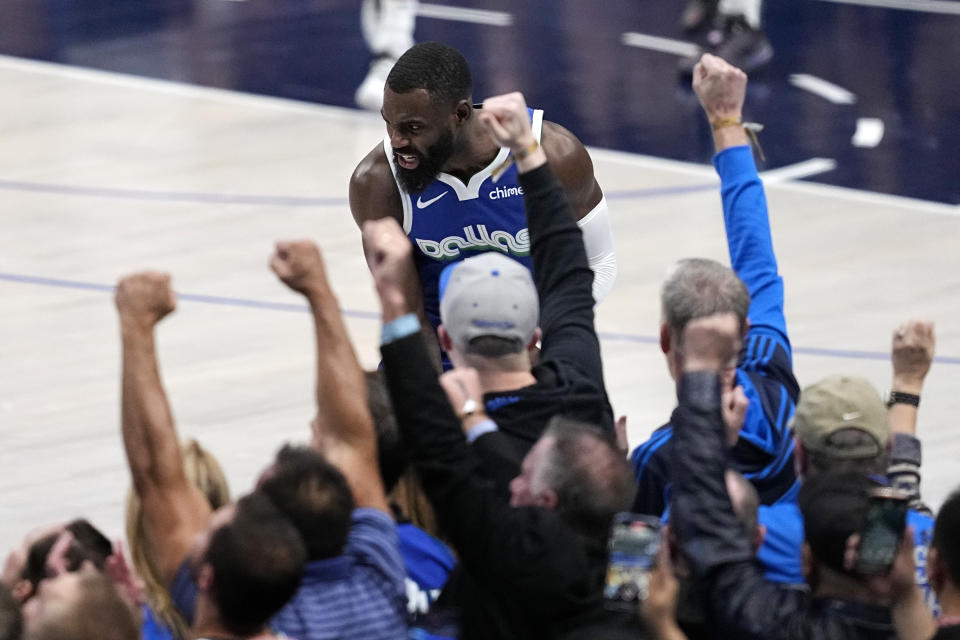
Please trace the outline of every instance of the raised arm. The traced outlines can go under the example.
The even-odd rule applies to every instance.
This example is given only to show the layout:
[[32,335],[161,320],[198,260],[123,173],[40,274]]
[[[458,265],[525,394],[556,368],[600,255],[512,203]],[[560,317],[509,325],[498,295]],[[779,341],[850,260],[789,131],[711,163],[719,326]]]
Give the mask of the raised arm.
[[312,313],[315,330],[317,362],[317,381],[316,388],[317,414],[312,424],[313,443],[346,477],[358,507],[368,507],[390,512],[386,499],[377,461],[376,439],[367,401],[366,382],[341,316],[337,300],[329,285],[320,253],[316,245],[309,241],[277,242],[275,253],[270,262],[271,268],[286,285],[306,297]]
[[677,389],[678,405],[671,420],[674,430],[672,458],[674,483],[671,493],[671,527],[694,575],[703,580],[708,606],[719,635],[724,637],[753,638],[775,637],[784,620],[801,605],[802,595],[796,590],[779,588],[765,581],[762,569],[755,561],[749,540],[734,512],[724,478],[726,456],[725,427],[722,416],[720,373],[732,355],[739,333],[738,322],[733,314],[718,314],[690,321],[684,331],[684,359]]
[[911,320],[900,325],[894,332],[892,339],[892,361],[893,375],[888,413],[891,429],[892,443],[888,476],[892,484],[910,493],[912,509],[930,514],[930,510],[922,501],[920,489],[921,443],[916,434],[919,402],[925,378],[929,371],[935,352],[935,336],[933,323]]
[[[407,452],[421,479],[424,490],[435,510],[439,522],[470,574],[483,581],[509,580],[513,589],[521,592],[529,579],[529,589],[562,588],[564,576],[577,575],[587,568],[558,567],[555,554],[537,549],[565,543],[542,535],[542,530],[530,521],[544,516],[533,510],[512,509],[481,472],[482,458],[467,445],[464,430],[485,419],[482,403],[475,402],[477,412],[471,420],[461,422],[435,374],[426,366],[427,357],[423,341],[417,334],[417,318],[410,313],[396,282],[392,265],[410,251],[409,241],[393,221],[374,221],[363,225],[376,286],[381,302],[384,323],[381,349],[384,372],[398,423]],[[520,576],[515,569],[521,565],[529,570]]]
[[783,309],[783,283],[778,273],[770,229],[767,206],[763,186],[756,169],[746,132],[741,124],[747,81],[746,75],[739,69],[712,55],[705,54],[694,70],[693,87],[712,127],[716,152],[714,163],[720,176],[725,225],[732,268],[747,286],[751,296],[749,316],[752,333],[772,337],[791,355]]
[[145,272],[122,278],[116,289],[115,303],[119,314],[122,344],[122,398],[121,415],[123,440],[134,489],[141,501],[144,529],[163,583],[169,586],[180,565],[187,556],[196,536],[205,530],[212,509],[203,494],[187,480],[172,413],[161,381],[154,342],[154,326],[165,316],[174,310],[176,302],[168,274]]
[[[535,142],[522,93],[513,93],[487,99],[478,116],[497,143],[510,149],[516,158],[520,184],[523,188],[533,265],[533,273],[540,303],[540,326],[543,332],[542,359],[562,359],[578,367],[602,389],[603,375],[599,343],[594,327],[592,283],[593,277],[586,256],[582,232],[574,222],[569,199],[554,173],[546,152]],[[612,431],[612,415],[609,426]]]

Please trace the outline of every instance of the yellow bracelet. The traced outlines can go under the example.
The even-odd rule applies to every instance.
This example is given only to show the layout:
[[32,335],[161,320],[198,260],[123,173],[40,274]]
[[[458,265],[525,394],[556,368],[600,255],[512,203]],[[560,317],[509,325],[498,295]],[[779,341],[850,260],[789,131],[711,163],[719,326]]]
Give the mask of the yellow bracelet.
[[763,125],[757,123],[747,122],[743,122],[742,118],[727,117],[711,122],[711,126],[713,131],[732,126],[739,126],[743,127],[753,148],[755,148],[762,162],[766,160],[765,155],[759,141],[757,134],[763,130]]
[[711,123],[712,129],[715,131],[725,127],[734,126],[741,126],[744,124],[741,118],[726,117],[728,118],[722,118]]
[[540,145],[538,141],[535,138],[532,143],[526,147],[519,150],[514,153],[515,157],[519,160],[524,160],[539,149]]
[[503,163],[502,163],[492,171],[492,177],[494,182],[498,181],[500,177],[514,162],[514,158],[521,160],[525,159],[541,147],[536,138],[532,143],[516,152],[511,152]]

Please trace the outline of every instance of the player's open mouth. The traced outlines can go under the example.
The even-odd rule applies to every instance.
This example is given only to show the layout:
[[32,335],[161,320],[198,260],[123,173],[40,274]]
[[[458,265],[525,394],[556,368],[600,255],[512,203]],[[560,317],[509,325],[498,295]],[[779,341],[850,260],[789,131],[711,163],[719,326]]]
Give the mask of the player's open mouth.
[[395,153],[395,156],[397,163],[401,168],[409,170],[416,169],[419,164],[420,160],[417,155]]

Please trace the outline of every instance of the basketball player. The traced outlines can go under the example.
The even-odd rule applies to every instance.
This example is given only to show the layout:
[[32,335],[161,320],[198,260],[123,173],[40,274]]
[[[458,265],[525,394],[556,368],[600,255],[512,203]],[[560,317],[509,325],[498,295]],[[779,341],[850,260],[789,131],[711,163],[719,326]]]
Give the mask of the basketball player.
[[[509,150],[498,146],[480,123],[472,99],[472,77],[466,61],[457,50],[438,42],[417,43],[400,58],[387,77],[382,112],[388,135],[358,165],[350,181],[350,205],[354,219],[360,227],[366,220],[395,217],[412,241],[416,269],[405,275],[407,300],[417,308],[422,301],[424,317],[435,329],[439,324],[439,275],[448,264],[485,251],[498,251],[531,268],[523,195],[514,165],[509,165]],[[563,127],[543,120],[543,111],[531,110],[532,127],[537,141],[524,155],[542,146],[553,169],[562,182],[579,222],[594,278],[594,299],[599,302],[611,289],[616,275],[616,262],[606,202],[594,176],[592,162],[582,143]]]

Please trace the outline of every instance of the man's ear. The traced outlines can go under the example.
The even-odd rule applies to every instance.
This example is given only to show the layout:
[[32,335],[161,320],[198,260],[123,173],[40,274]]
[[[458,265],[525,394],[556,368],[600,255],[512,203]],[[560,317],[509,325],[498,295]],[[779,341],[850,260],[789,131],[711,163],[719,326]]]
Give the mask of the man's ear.
[[471,118],[473,114],[473,105],[467,100],[460,100],[456,106],[454,113],[455,119],[458,124],[463,124]]
[[661,351],[666,355],[670,354],[671,346],[671,336],[669,326],[665,323],[661,323],[659,340]]
[[542,338],[542,331],[540,327],[537,327],[535,330],[527,347],[527,350],[531,350],[537,347],[540,342]]
[[448,353],[453,349],[452,339],[446,330],[444,325],[440,324],[437,329],[437,334],[440,345],[443,350]]

